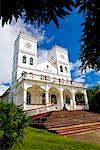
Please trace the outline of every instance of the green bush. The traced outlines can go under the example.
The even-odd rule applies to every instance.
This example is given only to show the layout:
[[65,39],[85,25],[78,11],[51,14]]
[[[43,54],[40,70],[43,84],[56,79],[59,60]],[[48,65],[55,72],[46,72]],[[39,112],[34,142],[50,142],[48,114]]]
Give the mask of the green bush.
[[29,120],[25,113],[22,110],[22,109],[12,103],[10,103],[0,102],[0,150],[8,150],[12,148],[13,144],[15,144],[19,142],[22,142],[23,136],[25,132],[24,131],[24,126],[25,128],[28,124],[28,120]]
[[94,86],[96,87],[92,87],[88,89],[87,88],[87,92],[89,103],[89,109],[91,112],[100,113],[100,86]]

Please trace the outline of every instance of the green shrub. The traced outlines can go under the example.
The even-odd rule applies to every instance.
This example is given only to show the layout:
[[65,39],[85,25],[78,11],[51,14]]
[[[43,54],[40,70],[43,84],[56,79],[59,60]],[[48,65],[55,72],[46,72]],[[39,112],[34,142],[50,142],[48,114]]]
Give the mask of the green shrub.
[[7,150],[12,149],[10,148],[14,145],[13,144],[19,143],[17,142],[22,142],[23,136],[25,132],[24,131],[24,126],[25,128],[28,124],[28,120],[29,120],[25,113],[22,110],[22,109],[12,103],[10,103],[0,102],[0,150]]

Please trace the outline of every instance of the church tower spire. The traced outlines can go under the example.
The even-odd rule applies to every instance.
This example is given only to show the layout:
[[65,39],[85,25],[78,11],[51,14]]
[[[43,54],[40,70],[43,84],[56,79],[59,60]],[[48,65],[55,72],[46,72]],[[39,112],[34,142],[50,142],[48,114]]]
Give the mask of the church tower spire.
[[12,85],[21,77],[23,72],[32,72],[32,70],[36,69],[37,65],[37,42],[36,38],[29,34],[28,34],[21,32],[20,33],[18,37],[15,42],[14,47],[14,52],[13,63],[12,78]]

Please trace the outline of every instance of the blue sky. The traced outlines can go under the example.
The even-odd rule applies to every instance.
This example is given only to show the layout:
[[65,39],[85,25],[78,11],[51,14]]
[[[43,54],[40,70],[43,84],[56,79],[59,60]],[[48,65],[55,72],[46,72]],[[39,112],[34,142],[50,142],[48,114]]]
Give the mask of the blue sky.
[[61,20],[60,18],[59,22],[60,26],[58,30],[55,25],[53,24],[55,23],[52,23],[45,28],[46,30],[47,35],[50,39],[50,37],[54,37],[54,38],[51,43],[42,45],[42,46],[47,48],[55,44],[59,45],[68,49],[70,58],[71,61],[76,62],[76,58],[77,59],[79,55],[80,43],[79,41],[81,33],[81,27],[79,26],[83,20],[83,19],[82,15],[78,15],[75,10],[69,17],[64,20]]
[[[80,51],[80,44],[79,40],[82,33],[82,29],[80,26],[84,19],[82,16],[82,15],[77,14],[75,10],[74,10],[72,14],[67,18],[63,20],[59,19],[59,22],[60,26],[58,30],[52,21],[49,25],[48,25],[45,27],[41,27],[39,30],[28,24],[26,26],[21,19],[17,23],[10,25],[5,25],[2,29],[0,21],[0,51],[2,55],[2,57],[0,60],[0,70],[4,70],[3,71],[0,75],[0,93],[3,93],[8,87],[10,82],[11,76],[12,64],[13,52],[13,48],[14,42],[20,31],[28,32],[33,34],[34,35],[38,38],[40,52],[45,53],[46,50],[51,48],[52,47],[56,44],[63,47],[68,49],[71,68],[72,76],[75,81],[80,81],[85,82],[86,87],[100,84],[100,71],[96,72],[92,70],[87,70],[87,73],[82,73],[81,75],[81,72],[78,68],[80,64],[80,61],[78,60]],[[4,68],[6,65],[8,69]],[[4,55],[7,53],[9,55]]]
[[[43,48],[45,48],[44,47],[48,49],[52,47],[52,45],[54,45],[56,44],[68,49],[70,62],[72,62],[74,65],[74,67],[72,71],[72,76],[76,81],[80,81],[85,82],[86,86],[100,85],[100,71],[96,73],[95,71],[91,70],[87,70],[87,73],[85,73],[81,74],[80,71],[77,71],[78,68],[80,63],[78,63],[79,56],[81,44],[79,40],[82,33],[82,27],[80,27],[80,25],[84,20],[82,14],[76,14],[78,13],[74,10],[72,14],[67,18],[64,20],[59,20],[60,24],[60,28],[58,30],[56,27],[54,24],[55,23],[52,23],[45,28],[46,32],[48,38],[52,37],[53,39],[50,43],[46,43],[40,44],[40,47]],[[75,78],[76,76],[77,78],[77,79]],[[80,80],[79,78],[80,76]],[[76,64],[76,67],[75,66]],[[76,69],[76,72],[75,70]]]

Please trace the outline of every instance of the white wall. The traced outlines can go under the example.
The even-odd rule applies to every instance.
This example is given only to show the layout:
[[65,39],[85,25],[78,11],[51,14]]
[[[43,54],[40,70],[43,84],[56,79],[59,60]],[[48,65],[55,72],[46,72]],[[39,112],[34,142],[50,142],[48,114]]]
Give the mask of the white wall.
[[[43,71],[48,71],[46,72],[50,73],[48,72],[53,73],[57,74],[57,70],[47,59],[45,62],[44,60],[41,64],[40,62],[37,66],[37,69]],[[49,66],[48,68],[46,67]]]

